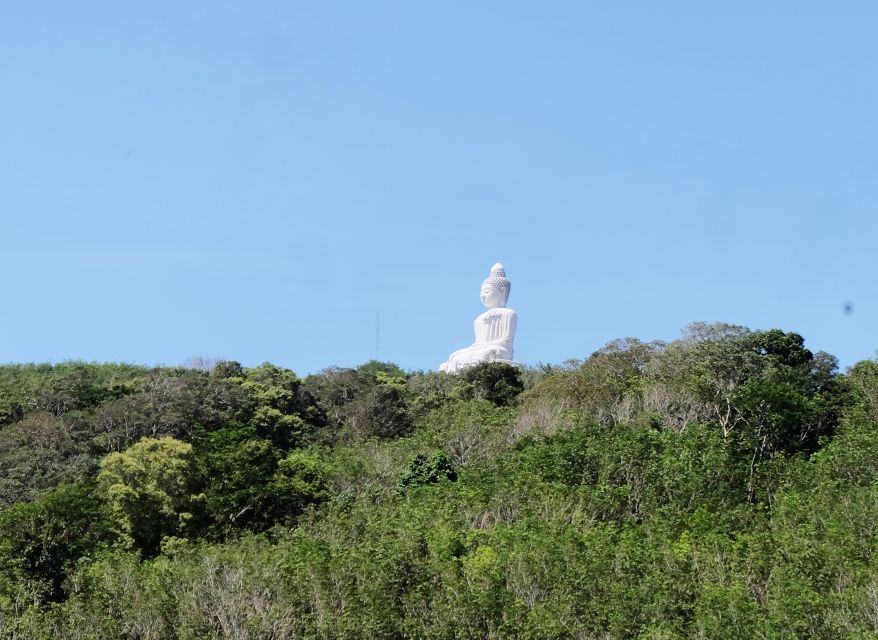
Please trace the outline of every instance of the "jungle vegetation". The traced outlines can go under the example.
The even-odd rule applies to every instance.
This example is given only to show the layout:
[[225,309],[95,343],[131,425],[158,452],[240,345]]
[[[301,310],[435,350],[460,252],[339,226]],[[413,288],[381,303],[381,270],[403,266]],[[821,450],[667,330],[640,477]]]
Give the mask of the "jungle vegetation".
[[694,324],[672,343],[617,339],[583,360],[521,369],[488,363],[456,375],[403,371],[394,364],[372,361],[353,369],[331,368],[307,377],[268,363],[251,369],[229,360],[192,367],[147,367],[76,362],[0,366],[0,639],[117,640],[430,638],[611,639],[860,639],[878,636],[878,362],[867,359],[842,372],[833,356],[809,351],[797,333],[720,324]]

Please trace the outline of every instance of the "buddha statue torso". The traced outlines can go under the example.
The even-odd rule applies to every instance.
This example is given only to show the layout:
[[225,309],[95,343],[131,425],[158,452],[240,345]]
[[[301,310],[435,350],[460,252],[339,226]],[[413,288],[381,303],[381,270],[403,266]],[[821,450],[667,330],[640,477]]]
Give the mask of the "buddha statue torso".
[[514,311],[505,307],[511,286],[502,264],[497,263],[492,268],[491,273],[482,285],[481,294],[481,301],[488,309],[476,318],[474,322],[475,342],[470,346],[452,353],[448,360],[440,366],[440,370],[453,374],[463,368],[482,362],[500,362],[513,363],[513,339],[516,331],[517,317]]
[[496,359],[512,360],[513,352],[512,345],[516,327],[516,314],[513,310],[505,308],[495,308],[487,311],[478,316],[474,322],[475,344],[493,345],[497,347]]

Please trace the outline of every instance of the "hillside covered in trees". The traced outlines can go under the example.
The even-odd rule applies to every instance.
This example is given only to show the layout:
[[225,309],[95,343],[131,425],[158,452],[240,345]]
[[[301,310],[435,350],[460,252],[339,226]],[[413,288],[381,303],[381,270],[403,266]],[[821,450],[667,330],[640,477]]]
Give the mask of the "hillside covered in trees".
[[391,363],[369,362],[355,369],[333,368],[304,378],[269,363],[251,369],[227,360],[202,369],[78,363],[0,366],[0,639],[71,640],[466,638],[716,640],[750,638],[875,639],[878,624],[878,362],[866,360],[841,373],[833,356],[809,351],[798,334],[697,323],[674,343],[615,340],[585,360],[524,370],[490,363],[453,375],[404,371]]

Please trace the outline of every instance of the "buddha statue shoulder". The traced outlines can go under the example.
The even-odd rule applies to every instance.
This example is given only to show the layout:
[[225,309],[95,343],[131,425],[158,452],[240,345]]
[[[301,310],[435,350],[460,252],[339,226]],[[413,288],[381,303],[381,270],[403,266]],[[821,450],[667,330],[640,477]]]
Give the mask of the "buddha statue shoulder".
[[516,331],[517,319],[515,311],[506,307],[511,287],[502,264],[496,263],[491,269],[489,276],[482,284],[480,294],[481,303],[488,309],[474,320],[475,341],[472,345],[456,351],[450,355],[447,361],[440,365],[440,371],[455,373],[466,367],[483,362],[501,362],[513,364],[513,339]]

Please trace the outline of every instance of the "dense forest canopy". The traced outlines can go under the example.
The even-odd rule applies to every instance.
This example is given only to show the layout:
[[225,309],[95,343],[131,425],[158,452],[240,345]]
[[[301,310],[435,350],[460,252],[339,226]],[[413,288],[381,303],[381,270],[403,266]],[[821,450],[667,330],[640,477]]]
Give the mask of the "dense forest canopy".
[[0,639],[40,639],[533,638],[607,639],[874,638],[878,632],[878,558],[873,554],[878,524],[878,362],[866,360],[841,373],[832,355],[808,351],[800,335],[779,330],[757,331],[726,324],[694,324],[674,343],[616,340],[583,360],[526,369],[485,363],[457,375],[407,371],[375,360],[354,369],[331,368],[305,378],[268,363],[250,369],[228,360],[202,368],[150,368],[119,364],[8,365],[0,367]]

